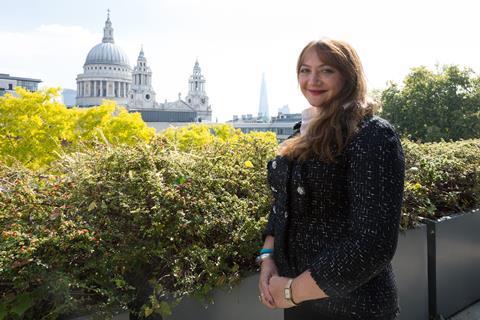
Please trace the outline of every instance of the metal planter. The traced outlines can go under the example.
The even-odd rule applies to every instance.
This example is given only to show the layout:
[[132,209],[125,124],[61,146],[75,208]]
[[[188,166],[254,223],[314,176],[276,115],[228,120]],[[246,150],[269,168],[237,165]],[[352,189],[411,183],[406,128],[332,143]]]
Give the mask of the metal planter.
[[[427,228],[424,224],[416,228],[400,233],[396,254],[392,262],[398,287],[401,312],[399,320],[428,319],[428,293],[427,260]],[[206,305],[193,298],[186,298],[173,310],[173,314],[165,319],[170,320],[222,320],[226,319],[233,320],[253,319],[272,320],[284,320],[283,310],[270,310],[258,302],[258,275],[252,275],[242,280],[240,284],[229,291],[216,290],[213,295],[214,304]]]
[[257,319],[268,320],[283,320],[283,310],[278,309],[274,310],[269,309],[259,302],[258,295],[258,275],[253,275],[244,279],[236,286],[231,291],[215,290],[212,297],[215,303],[206,305],[195,299],[191,298],[185,298],[173,311],[172,315],[164,318],[166,320],[223,320],[227,319],[232,320]]
[[468,213],[447,217],[437,220],[427,220],[428,232],[429,261],[430,307],[430,318],[448,317],[464,309],[471,304],[480,299],[480,210],[476,209]]
[[427,246],[427,225],[421,225],[417,227],[400,233],[396,253],[392,262],[393,267],[399,294],[400,314],[397,320],[424,320],[428,319],[428,289]]

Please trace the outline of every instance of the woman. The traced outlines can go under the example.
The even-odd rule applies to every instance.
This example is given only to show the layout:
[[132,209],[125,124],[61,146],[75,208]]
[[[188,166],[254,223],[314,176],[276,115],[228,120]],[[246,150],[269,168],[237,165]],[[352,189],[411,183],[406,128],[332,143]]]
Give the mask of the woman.
[[301,91],[311,106],[303,115],[310,118],[303,122],[299,133],[281,145],[278,156],[268,164],[268,178],[274,200],[264,237],[264,245],[257,260],[261,265],[259,286],[261,302],[271,308],[285,308],[285,319],[336,319],[395,319],[398,312],[397,292],[391,265],[397,242],[404,181],[404,159],[400,142],[391,125],[386,121],[373,115],[375,105],[366,98],[366,82],[360,60],[354,49],[348,43],[332,40],[322,40],[309,43],[300,54],[297,66],[297,74]]

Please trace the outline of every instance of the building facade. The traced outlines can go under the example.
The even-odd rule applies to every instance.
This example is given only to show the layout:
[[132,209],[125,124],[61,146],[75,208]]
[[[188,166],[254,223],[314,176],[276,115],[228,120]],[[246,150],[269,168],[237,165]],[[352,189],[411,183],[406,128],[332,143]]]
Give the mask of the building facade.
[[182,99],[180,93],[178,100],[172,102],[156,103],[156,93],[152,85],[152,72],[148,64],[144,51],[142,46],[136,64],[132,70],[127,56],[121,48],[114,43],[112,22],[108,13],[105,24],[102,42],[91,49],[88,54],[83,67],[83,73],[77,76],[77,93],[76,102],[79,107],[86,107],[100,105],[104,99],[114,100],[118,104],[126,107],[131,112],[139,112],[147,123],[160,122],[189,122],[212,122],[212,110],[205,89],[205,80],[197,59],[195,63],[192,74],[187,82],[189,90],[186,98]]
[[10,76],[9,74],[4,74],[0,73],[0,96],[2,96],[6,93],[14,93],[14,88],[18,86],[30,91],[38,91],[38,84],[42,82],[40,79],[27,78],[21,77]]
[[128,93],[130,89],[132,80],[132,71],[128,57],[122,49],[114,43],[113,30],[112,23],[108,14],[104,29],[104,35],[101,43],[94,46],[89,52],[86,58],[83,68],[84,72],[77,76],[77,95],[76,104],[80,107],[86,107],[100,105],[104,99],[114,100],[117,104],[127,106],[127,101]]
[[70,108],[75,106],[76,102],[76,97],[77,93],[75,90],[66,88],[61,91],[62,102],[65,106]]
[[285,140],[294,133],[294,127],[301,119],[301,113],[289,114],[284,114],[278,111],[278,115],[270,118],[268,122],[263,121],[264,117],[254,117],[250,114],[239,117],[234,115],[233,119],[227,122],[235,128],[240,129],[244,133],[255,132],[271,132],[275,133],[279,142],[281,142]]

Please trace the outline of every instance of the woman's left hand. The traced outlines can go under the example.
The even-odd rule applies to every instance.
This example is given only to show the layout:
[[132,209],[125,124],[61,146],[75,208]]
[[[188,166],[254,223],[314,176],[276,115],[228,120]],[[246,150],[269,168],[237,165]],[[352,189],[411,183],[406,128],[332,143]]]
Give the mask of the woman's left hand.
[[274,300],[276,308],[289,308],[295,306],[291,304],[285,299],[284,293],[284,289],[289,279],[290,278],[276,276],[272,276],[270,279],[269,286],[269,290]]

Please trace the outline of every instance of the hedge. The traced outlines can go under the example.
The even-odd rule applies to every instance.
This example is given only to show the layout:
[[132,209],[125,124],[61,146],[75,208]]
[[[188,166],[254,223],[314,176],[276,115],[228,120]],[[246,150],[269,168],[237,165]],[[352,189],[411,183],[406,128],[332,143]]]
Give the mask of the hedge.
[[[168,314],[172,306],[185,296],[207,297],[214,288],[233,285],[246,274],[255,270],[253,259],[261,243],[260,234],[265,225],[270,206],[270,193],[266,185],[266,162],[275,155],[276,141],[273,134],[250,133],[244,134],[227,126],[212,127],[194,126],[175,130],[169,130],[149,143],[139,143],[133,146],[99,144],[91,149],[65,156],[45,171],[32,171],[22,166],[0,166],[0,224],[1,228],[0,257],[0,319],[40,318],[49,319],[93,313],[100,318],[108,318],[117,310],[127,310],[147,316],[154,312]],[[434,217],[478,206],[480,198],[479,176],[480,156],[480,139],[453,143],[417,144],[403,140],[406,155],[407,175],[402,227],[409,228],[417,224],[419,216]]]

